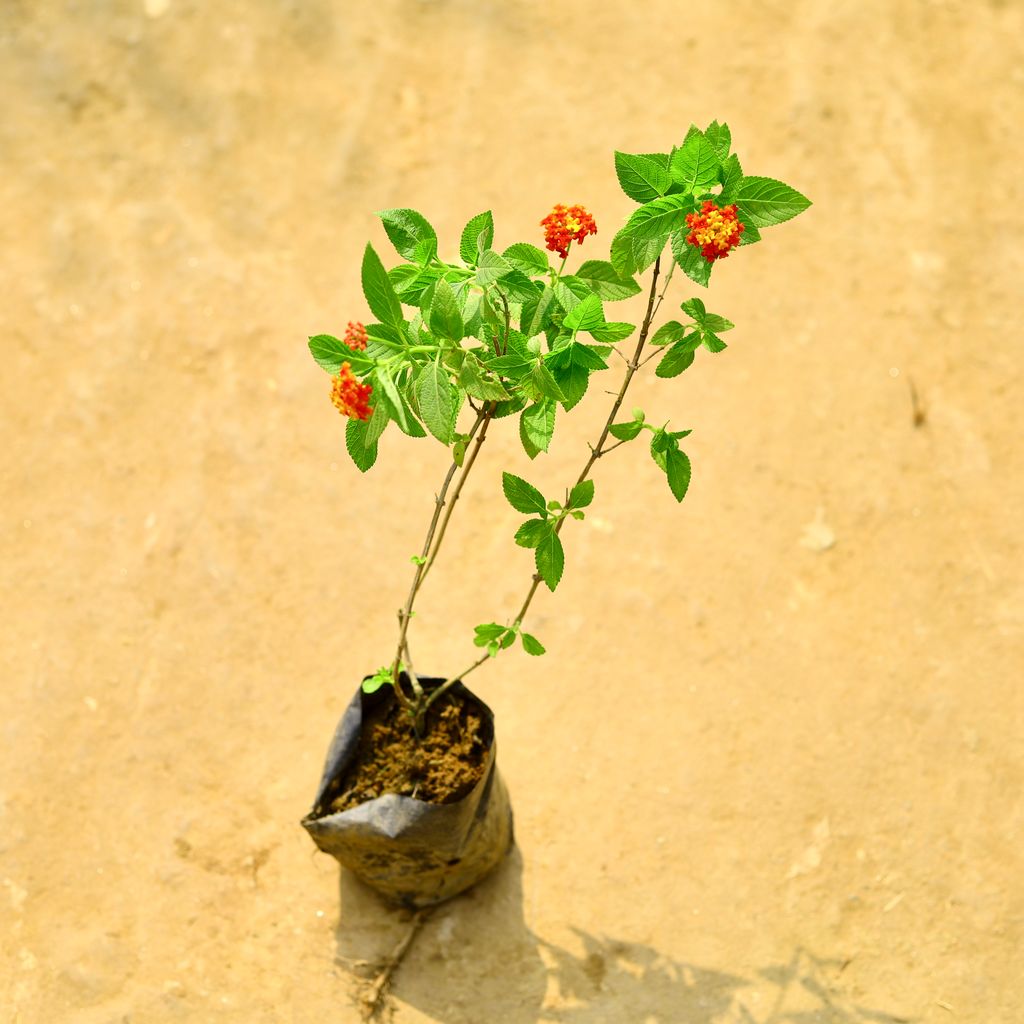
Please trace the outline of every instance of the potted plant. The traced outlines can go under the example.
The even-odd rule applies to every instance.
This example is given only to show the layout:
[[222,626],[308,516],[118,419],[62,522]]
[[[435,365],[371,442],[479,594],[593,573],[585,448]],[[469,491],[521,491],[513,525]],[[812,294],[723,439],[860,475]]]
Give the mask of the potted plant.
[[[634,374],[655,358],[657,377],[673,378],[690,368],[700,353],[720,354],[733,324],[694,296],[684,299],[677,317],[655,325],[675,270],[705,288],[715,265],[740,247],[758,242],[763,229],[790,219],[811,205],[803,195],[776,179],[744,175],[727,125],[713,122],[703,131],[694,126],[669,153],[615,154],[615,169],[623,191],[640,205],[611,240],[609,260],[589,259],[568,271],[569,254],[598,232],[594,218],[584,207],[557,205],[541,222],[547,251],[525,241],[497,248],[491,212],[473,216],[461,234],[458,259],[446,260],[429,221],[411,209],[389,209],[378,214],[402,262],[387,271],[371,244],[362,260],[362,287],[374,322],[351,321],[342,338],[320,333],[308,341],[313,358],[332,376],[332,401],[347,420],[345,445],[358,470],[366,473],[377,460],[379,439],[391,423],[411,437],[432,437],[451,451],[451,463],[432,503],[426,533],[399,621],[395,649],[388,662],[362,682],[338,726],[311,813],[302,822],[315,841],[389,899],[409,907],[426,907],[464,890],[497,864],[511,843],[511,810],[496,763],[492,714],[463,683],[479,667],[518,644],[531,656],[543,655],[545,646],[524,628],[538,589],[556,590],[564,571],[563,533],[570,521],[584,518],[596,495],[592,474],[600,459],[644,434],[654,467],[664,473],[673,498],[682,502],[690,484],[691,464],[680,442],[691,432],[667,421],[622,411]],[[514,423],[530,460],[549,450],[559,412],[570,412],[584,398],[592,375],[614,368],[621,373],[602,431],[589,445],[576,478],[555,490],[503,472],[504,497],[524,518],[513,540],[534,553],[521,604],[474,628],[475,655],[446,678],[418,676],[410,654],[409,635],[415,603],[442,549],[458,502],[488,434],[497,422]],[[605,306],[644,292],[647,300],[640,325],[607,318]]]

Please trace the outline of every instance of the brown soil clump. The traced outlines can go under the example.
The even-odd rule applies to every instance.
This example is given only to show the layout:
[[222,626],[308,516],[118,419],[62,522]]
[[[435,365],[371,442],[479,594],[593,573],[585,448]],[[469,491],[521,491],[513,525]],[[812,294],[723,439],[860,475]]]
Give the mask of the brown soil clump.
[[393,699],[374,710],[364,724],[356,757],[341,783],[342,793],[329,804],[331,812],[344,811],[390,792],[438,804],[455,802],[470,792],[484,774],[487,747],[481,732],[481,718],[460,696],[449,696],[429,711],[425,738],[416,740],[407,716]]

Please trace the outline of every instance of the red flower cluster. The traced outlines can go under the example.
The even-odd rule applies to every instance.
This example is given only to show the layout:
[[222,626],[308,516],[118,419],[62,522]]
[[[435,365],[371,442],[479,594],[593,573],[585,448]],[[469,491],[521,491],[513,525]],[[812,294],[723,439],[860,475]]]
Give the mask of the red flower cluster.
[[362,351],[367,348],[368,338],[366,330],[364,326],[361,322],[353,322],[349,321],[346,330],[343,340],[346,345],[353,349]]
[[712,201],[706,199],[699,214],[688,214],[685,219],[691,230],[686,239],[687,243],[699,249],[705,260],[710,263],[728,256],[729,251],[740,244],[740,237],[746,227],[737,219],[737,208],[734,204],[720,208]]
[[369,420],[372,410],[368,402],[373,390],[371,385],[360,383],[353,373],[349,363],[345,361],[340,368],[338,375],[332,378],[331,401],[342,415],[359,420]]
[[586,236],[596,234],[597,230],[595,220],[580,204],[569,207],[558,203],[549,215],[539,223],[545,228],[546,249],[556,252],[564,259],[567,255],[569,246],[573,240],[581,243]]

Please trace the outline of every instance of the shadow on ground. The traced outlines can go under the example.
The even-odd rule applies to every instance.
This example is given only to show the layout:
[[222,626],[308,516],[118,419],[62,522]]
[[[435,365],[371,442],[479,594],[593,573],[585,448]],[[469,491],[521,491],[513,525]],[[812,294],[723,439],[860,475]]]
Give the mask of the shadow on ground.
[[[746,977],[674,960],[648,946],[574,929],[583,950],[576,953],[542,939],[528,928],[523,915],[522,858],[515,848],[499,870],[468,892],[434,910],[396,976],[393,997],[446,1024],[479,1024],[483,1021],[499,1021],[503,1024],[907,1024],[909,1019],[858,1005],[845,996],[841,984],[845,961],[822,958],[797,948],[788,963],[769,966]],[[408,926],[411,914],[387,908],[376,895],[347,872],[341,871],[341,913],[336,931],[338,965],[351,969],[355,962],[385,958]]]

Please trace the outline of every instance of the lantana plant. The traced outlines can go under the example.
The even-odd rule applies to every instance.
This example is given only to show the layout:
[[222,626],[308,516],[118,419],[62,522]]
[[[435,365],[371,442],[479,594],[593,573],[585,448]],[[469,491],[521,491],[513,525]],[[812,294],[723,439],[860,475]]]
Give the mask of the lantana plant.
[[[389,684],[418,737],[424,733],[427,711],[449,688],[518,641],[529,655],[544,654],[543,643],[522,628],[540,585],[554,592],[563,576],[565,561],[562,533],[568,521],[583,519],[596,494],[591,473],[599,459],[645,434],[652,463],[665,474],[672,496],[681,503],[691,483],[691,462],[680,443],[690,432],[638,410],[619,418],[633,375],[657,357],[656,376],[671,379],[692,367],[699,351],[716,354],[727,348],[721,336],[735,326],[694,296],[681,302],[679,316],[653,329],[676,267],[695,284],[706,288],[715,265],[761,239],[761,230],[791,219],[811,204],[802,194],[775,179],[744,174],[727,125],[713,122],[703,131],[692,125],[680,144],[667,153],[615,154],[615,170],[624,193],[640,205],[611,240],[609,259],[588,259],[567,272],[569,256],[599,232],[593,215],[581,205],[557,205],[540,221],[546,250],[520,240],[498,251],[491,212],[476,214],[462,231],[457,259],[443,259],[435,230],[421,214],[408,208],[380,211],[384,229],[403,262],[387,270],[371,244],[362,259],[362,287],[373,322],[350,321],[342,338],[320,333],[309,340],[312,356],[332,376],[331,401],[347,420],[346,445],[353,462],[364,473],[376,463],[380,438],[391,423],[410,437],[432,437],[451,451],[451,462],[437,495],[421,552],[413,557],[413,579],[399,618],[395,656],[362,685],[369,692]],[[434,566],[458,501],[493,421],[517,417],[520,443],[531,460],[550,449],[558,416],[575,408],[587,393],[591,375],[607,370],[617,365],[622,374],[602,430],[590,445],[577,478],[547,495],[522,477],[503,472],[504,497],[525,519],[514,534],[515,544],[533,551],[533,572],[519,610],[476,626],[472,640],[478,651],[466,667],[437,688],[422,687],[412,664],[408,637],[416,598]],[[640,325],[607,318],[606,304],[630,299],[644,290],[635,277],[650,270],[645,311]]]

